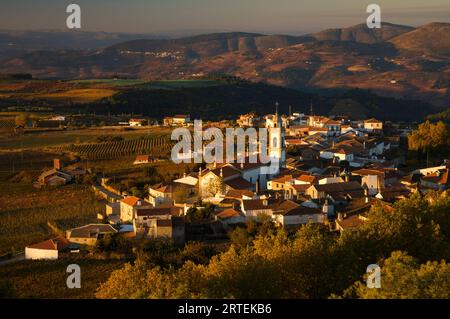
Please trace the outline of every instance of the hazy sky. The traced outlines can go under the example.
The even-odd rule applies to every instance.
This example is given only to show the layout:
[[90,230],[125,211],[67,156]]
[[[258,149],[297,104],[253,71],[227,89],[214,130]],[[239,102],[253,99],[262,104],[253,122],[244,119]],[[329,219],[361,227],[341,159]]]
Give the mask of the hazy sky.
[[415,26],[435,21],[450,22],[450,0],[284,0],[69,0],[0,0],[0,29],[34,30],[39,29],[65,29],[66,14],[65,9],[68,4],[73,3],[80,4],[82,11],[82,31],[106,31],[138,33],[150,33],[167,35],[222,31],[242,31],[272,33],[302,34],[327,28],[348,26],[365,22],[367,17],[366,8],[368,4],[375,3],[382,7],[382,20],[394,23],[411,25]]

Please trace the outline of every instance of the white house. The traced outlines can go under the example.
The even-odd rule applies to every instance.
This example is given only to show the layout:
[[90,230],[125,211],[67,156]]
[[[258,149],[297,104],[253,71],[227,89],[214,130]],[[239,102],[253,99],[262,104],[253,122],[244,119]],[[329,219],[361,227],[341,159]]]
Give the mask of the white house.
[[165,204],[172,204],[173,202],[173,186],[171,185],[166,185],[160,187],[156,189],[149,187],[149,201],[154,207],[159,206]]
[[316,223],[324,223],[326,219],[326,214],[321,211],[320,209],[314,208],[305,207],[298,205],[298,207],[292,209],[274,213],[274,221],[278,223],[284,227],[295,226],[306,224],[309,222]]
[[223,225],[227,226],[241,224],[245,223],[246,219],[243,213],[239,211],[232,208],[231,208],[223,210],[215,215],[215,219],[216,221],[220,221]]
[[134,127],[140,127],[144,125],[145,124],[145,120],[143,119],[130,119],[128,123],[129,123],[129,126]]
[[380,121],[373,118],[369,119],[364,121],[364,129],[367,131],[379,131],[383,129],[383,122]]
[[52,239],[25,247],[25,259],[29,260],[54,260],[58,259],[58,252],[64,250],[68,248],[69,244],[68,240],[62,236]]
[[120,219],[123,221],[132,221],[138,209],[143,208],[150,208],[151,204],[145,201],[144,200],[134,196],[130,196],[120,201]]

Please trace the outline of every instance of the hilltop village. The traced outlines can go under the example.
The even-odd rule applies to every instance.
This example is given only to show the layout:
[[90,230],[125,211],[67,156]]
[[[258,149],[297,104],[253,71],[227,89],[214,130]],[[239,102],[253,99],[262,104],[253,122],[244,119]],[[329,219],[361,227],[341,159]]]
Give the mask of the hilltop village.
[[[403,143],[410,130],[394,123],[384,123],[374,118],[353,121],[347,116],[330,117],[292,113],[282,116],[276,110],[275,114],[261,115],[251,113],[242,115],[234,121],[208,122],[204,127],[215,127],[268,128],[270,141],[267,152],[278,159],[276,170],[268,175],[266,169],[269,164],[243,162],[216,163],[195,165],[180,176],[151,185],[141,194],[116,187],[112,177],[97,173],[90,181],[93,192],[104,201],[104,211],[98,211],[98,222],[66,230],[64,234],[46,241],[29,245],[25,249],[25,259],[58,259],[58,252],[68,251],[78,251],[84,247],[93,247],[106,237],[119,236],[130,239],[166,240],[180,246],[188,241],[227,242],[227,233],[238,227],[245,227],[248,222],[268,222],[289,232],[293,232],[306,223],[318,223],[326,225],[335,234],[354,230],[367,221],[367,212],[376,204],[387,210],[398,200],[409,197],[412,193],[433,190],[444,190],[449,188],[449,162],[444,160],[440,166],[409,169],[406,164],[406,152]],[[34,184],[40,187],[56,187],[68,184],[91,173],[85,168],[75,165],[65,166],[61,159],[55,159],[53,168],[42,173]],[[168,128],[183,127],[192,128],[192,118],[187,114],[164,118],[161,126]],[[170,158],[157,157],[147,154],[139,154],[129,165],[133,167],[145,166],[153,163],[170,161]],[[123,124],[132,127],[149,126],[149,120],[133,118]]]

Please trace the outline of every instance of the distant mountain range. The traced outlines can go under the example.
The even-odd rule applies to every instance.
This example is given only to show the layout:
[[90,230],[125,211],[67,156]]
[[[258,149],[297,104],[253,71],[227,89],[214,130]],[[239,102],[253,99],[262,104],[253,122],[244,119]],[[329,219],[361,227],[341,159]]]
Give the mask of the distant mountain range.
[[[210,34],[176,39],[137,39],[130,35],[101,36],[103,34],[79,35],[70,47],[57,47],[58,40],[50,41],[53,45],[42,46],[42,41],[33,42],[28,34],[23,37],[23,45],[27,47],[26,52],[18,50],[16,54],[2,53],[8,40],[0,32],[0,73],[30,73],[37,77],[50,78],[96,78],[117,76],[153,80],[199,78],[212,74],[228,74],[250,80],[310,91],[340,91],[355,88],[370,90],[382,96],[423,100],[441,107],[450,107],[450,23],[432,23],[416,28],[383,22],[382,29],[370,29],[364,24],[338,29],[331,29],[304,36],[268,35],[242,32]],[[21,43],[20,36],[16,36],[15,43]]]

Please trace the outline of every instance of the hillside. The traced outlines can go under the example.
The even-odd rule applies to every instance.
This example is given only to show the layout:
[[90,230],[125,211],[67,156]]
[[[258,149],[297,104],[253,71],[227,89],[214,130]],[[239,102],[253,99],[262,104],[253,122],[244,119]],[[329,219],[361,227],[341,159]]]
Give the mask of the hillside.
[[443,56],[449,58],[450,56],[450,23],[432,23],[420,27],[410,32],[398,36],[390,40],[398,49],[410,51],[420,54],[435,55]]
[[95,103],[90,103],[84,106],[76,106],[77,109],[83,108],[87,111],[103,114],[116,114],[127,113],[140,114],[156,118],[178,114],[189,114],[193,117],[213,120],[234,119],[241,114],[254,111],[261,114],[273,113],[276,101],[280,104],[279,111],[288,114],[290,104],[293,112],[303,112],[309,115],[311,102],[316,114],[344,114],[356,119],[362,117],[376,117],[383,120],[404,121],[414,121],[422,119],[435,111],[430,105],[422,102],[409,100],[401,101],[390,98],[383,98],[361,90],[354,90],[329,96],[309,94],[296,90],[282,87],[250,82],[231,78],[217,79],[214,85],[201,86],[189,85],[183,87],[175,86],[160,89],[154,86],[138,87],[123,91],[111,97],[103,99]]
[[384,42],[399,35],[415,30],[412,27],[387,23],[382,23],[382,28],[378,29],[368,29],[365,23],[346,28],[328,29],[312,35],[316,40],[323,41],[327,40],[330,41],[350,41],[370,44]]
[[156,80],[175,80],[199,78],[213,74],[226,74],[257,82],[316,92],[358,89],[369,90],[379,95],[401,99],[417,99],[431,103],[439,107],[447,107],[450,94],[449,23],[435,23],[416,28],[385,23],[382,29],[372,30],[363,25],[339,29],[327,30],[308,36],[265,35],[239,32],[210,34],[177,39],[141,40],[128,41],[97,50],[55,50],[34,51],[3,60],[0,64],[0,73],[30,73],[37,77],[70,79],[89,78],[108,78],[116,76],[133,79]]

